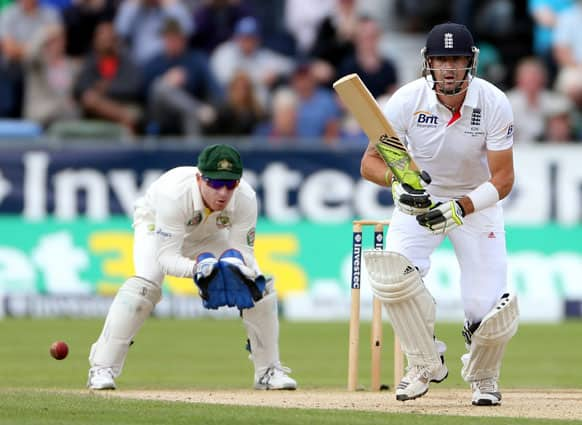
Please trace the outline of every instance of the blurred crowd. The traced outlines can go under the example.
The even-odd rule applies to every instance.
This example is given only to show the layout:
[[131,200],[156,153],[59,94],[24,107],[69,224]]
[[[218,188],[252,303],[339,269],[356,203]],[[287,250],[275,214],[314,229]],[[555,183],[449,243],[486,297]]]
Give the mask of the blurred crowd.
[[40,135],[65,139],[83,137],[142,140],[146,138],[163,141],[167,137],[240,136],[262,145],[366,143],[363,134],[342,108],[330,87],[333,80],[356,71],[376,98],[386,99],[396,88],[421,75],[420,51],[427,31],[435,24],[447,21],[464,23],[472,30],[480,51],[478,74],[505,90],[514,108],[516,144],[582,141],[582,30],[582,0],[453,0],[448,2],[404,0],[0,0],[0,136]]

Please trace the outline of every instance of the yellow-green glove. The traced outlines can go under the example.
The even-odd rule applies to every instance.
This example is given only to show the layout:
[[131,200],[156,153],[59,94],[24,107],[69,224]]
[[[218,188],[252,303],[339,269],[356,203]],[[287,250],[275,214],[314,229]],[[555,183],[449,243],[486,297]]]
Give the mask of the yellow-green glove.
[[381,141],[375,145],[377,150],[392,172],[395,179],[402,184],[405,184],[414,190],[424,190],[423,182],[429,184],[431,180],[429,174],[423,171],[419,172],[410,168],[411,164],[411,159],[408,153],[404,150],[399,150]]

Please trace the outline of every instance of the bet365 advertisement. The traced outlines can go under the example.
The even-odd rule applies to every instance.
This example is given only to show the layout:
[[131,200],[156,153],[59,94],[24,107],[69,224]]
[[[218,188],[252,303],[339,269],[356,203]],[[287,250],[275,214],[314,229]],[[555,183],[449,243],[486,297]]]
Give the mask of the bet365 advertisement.
[[[173,166],[193,164],[198,152],[187,150],[98,150],[73,150],[4,151],[0,159],[0,293],[4,294],[6,315],[11,313],[10,297],[44,294],[59,296],[93,297],[97,295],[112,295],[132,272],[132,236],[130,216],[133,202],[158,175]],[[345,319],[349,313],[351,258],[351,218],[362,217],[374,219],[389,218],[393,207],[389,192],[364,181],[358,176],[360,148],[334,151],[270,151],[242,150],[247,171],[245,176],[258,191],[261,213],[257,228],[256,257],[264,273],[274,276],[284,314],[290,319]],[[505,203],[509,260],[509,286],[518,293],[523,320],[553,321],[563,319],[565,300],[582,300],[582,288],[579,278],[582,274],[582,169],[574,161],[582,152],[574,148],[516,150],[516,184],[512,195]],[[458,283],[459,271],[452,247],[446,242],[433,255],[432,268],[426,282],[437,301],[439,318],[456,320],[462,317]],[[187,295],[196,300],[196,287],[190,280],[167,277],[164,287],[165,298]],[[364,317],[370,314],[371,294],[365,279],[362,285],[362,310]],[[373,246],[370,229],[364,236],[364,246]]]

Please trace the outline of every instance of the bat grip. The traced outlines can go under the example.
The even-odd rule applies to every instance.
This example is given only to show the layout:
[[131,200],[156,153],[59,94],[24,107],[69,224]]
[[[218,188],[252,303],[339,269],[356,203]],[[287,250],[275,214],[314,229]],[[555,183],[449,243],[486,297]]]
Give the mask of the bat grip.
[[424,183],[429,184],[432,182],[432,178],[430,176],[426,171],[422,170],[419,174]]

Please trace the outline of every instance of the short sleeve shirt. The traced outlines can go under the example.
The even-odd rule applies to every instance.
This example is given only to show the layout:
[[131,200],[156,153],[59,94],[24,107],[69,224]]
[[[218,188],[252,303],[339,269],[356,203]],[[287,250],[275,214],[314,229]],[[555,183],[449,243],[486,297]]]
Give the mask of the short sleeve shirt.
[[408,147],[410,153],[418,166],[429,173],[433,181],[427,188],[428,192],[436,198],[458,198],[465,195],[489,179],[490,175],[487,159],[487,150],[496,151],[510,149],[513,144],[513,116],[510,104],[504,93],[493,85],[479,78],[474,78],[468,88],[465,100],[458,114],[454,115],[439,102],[434,91],[425,80],[421,78],[401,87],[387,102],[384,108],[385,115],[400,137]]

